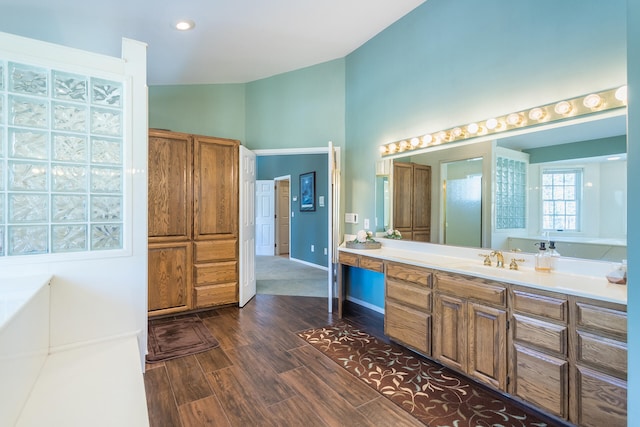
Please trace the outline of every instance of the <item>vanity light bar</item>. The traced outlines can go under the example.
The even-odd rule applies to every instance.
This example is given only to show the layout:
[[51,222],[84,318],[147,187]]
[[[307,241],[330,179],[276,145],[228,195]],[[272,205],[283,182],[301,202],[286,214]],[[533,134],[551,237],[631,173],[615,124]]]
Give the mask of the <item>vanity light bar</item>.
[[548,104],[530,109],[459,126],[453,128],[389,143],[380,146],[380,152],[383,157],[408,151],[415,150],[448,143],[466,140],[476,137],[517,129],[528,126],[554,122],[569,118],[578,117],[594,113],[625,107],[627,102],[627,85],[620,87]]

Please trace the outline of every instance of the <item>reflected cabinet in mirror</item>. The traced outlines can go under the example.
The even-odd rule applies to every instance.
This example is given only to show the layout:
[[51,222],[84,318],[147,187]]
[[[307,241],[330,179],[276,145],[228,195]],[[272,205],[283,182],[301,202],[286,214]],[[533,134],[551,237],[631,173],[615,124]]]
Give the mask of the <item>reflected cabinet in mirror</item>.
[[460,246],[536,252],[536,241],[554,241],[561,256],[619,262],[626,257],[626,205],[627,201],[626,156],[626,109],[522,130],[515,134],[504,133],[493,137],[429,148],[418,153],[410,152],[379,161],[389,165],[377,168],[376,197],[378,231],[394,228],[402,232],[404,239]]

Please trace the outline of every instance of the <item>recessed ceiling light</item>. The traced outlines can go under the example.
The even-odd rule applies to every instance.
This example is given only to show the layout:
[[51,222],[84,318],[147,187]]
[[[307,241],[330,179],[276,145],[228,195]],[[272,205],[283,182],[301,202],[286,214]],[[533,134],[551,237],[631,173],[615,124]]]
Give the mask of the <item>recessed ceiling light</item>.
[[195,22],[191,20],[180,20],[175,24],[175,28],[181,31],[185,31],[193,29],[195,26]]

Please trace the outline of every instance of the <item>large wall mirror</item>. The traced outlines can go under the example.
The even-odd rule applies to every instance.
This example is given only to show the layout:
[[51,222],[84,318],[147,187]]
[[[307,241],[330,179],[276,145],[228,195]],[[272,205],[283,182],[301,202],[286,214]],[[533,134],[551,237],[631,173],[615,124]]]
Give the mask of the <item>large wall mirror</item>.
[[[394,226],[394,162],[429,166],[431,170],[430,191],[430,234],[427,242],[460,246],[536,252],[535,243],[543,240],[556,241],[556,247],[562,256],[616,262],[626,259],[627,189],[626,169],[626,110],[622,108],[606,113],[521,130],[516,134],[507,132],[493,137],[425,150],[419,153],[412,152],[379,161],[386,166],[377,168],[376,187],[377,232]],[[395,204],[404,202],[396,199]]]

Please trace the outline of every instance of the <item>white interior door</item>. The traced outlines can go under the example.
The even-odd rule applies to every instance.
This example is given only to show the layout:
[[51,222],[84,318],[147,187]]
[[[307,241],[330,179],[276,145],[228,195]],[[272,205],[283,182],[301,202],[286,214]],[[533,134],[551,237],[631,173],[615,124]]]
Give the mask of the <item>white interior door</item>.
[[239,163],[240,177],[240,192],[239,196],[240,204],[239,208],[240,216],[240,222],[239,238],[240,242],[239,277],[239,304],[241,308],[254,297],[256,293],[255,260],[255,206],[256,164],[256,156],[253,152],[240,145],[240,159]]
[[274,195],[274,186],[275,184],[273,180],[256,180],[256,187],[255,205],[256,213],[256,255],[270,256],[274,256],[275,234],[275,215],[274,208],[275,204]]

